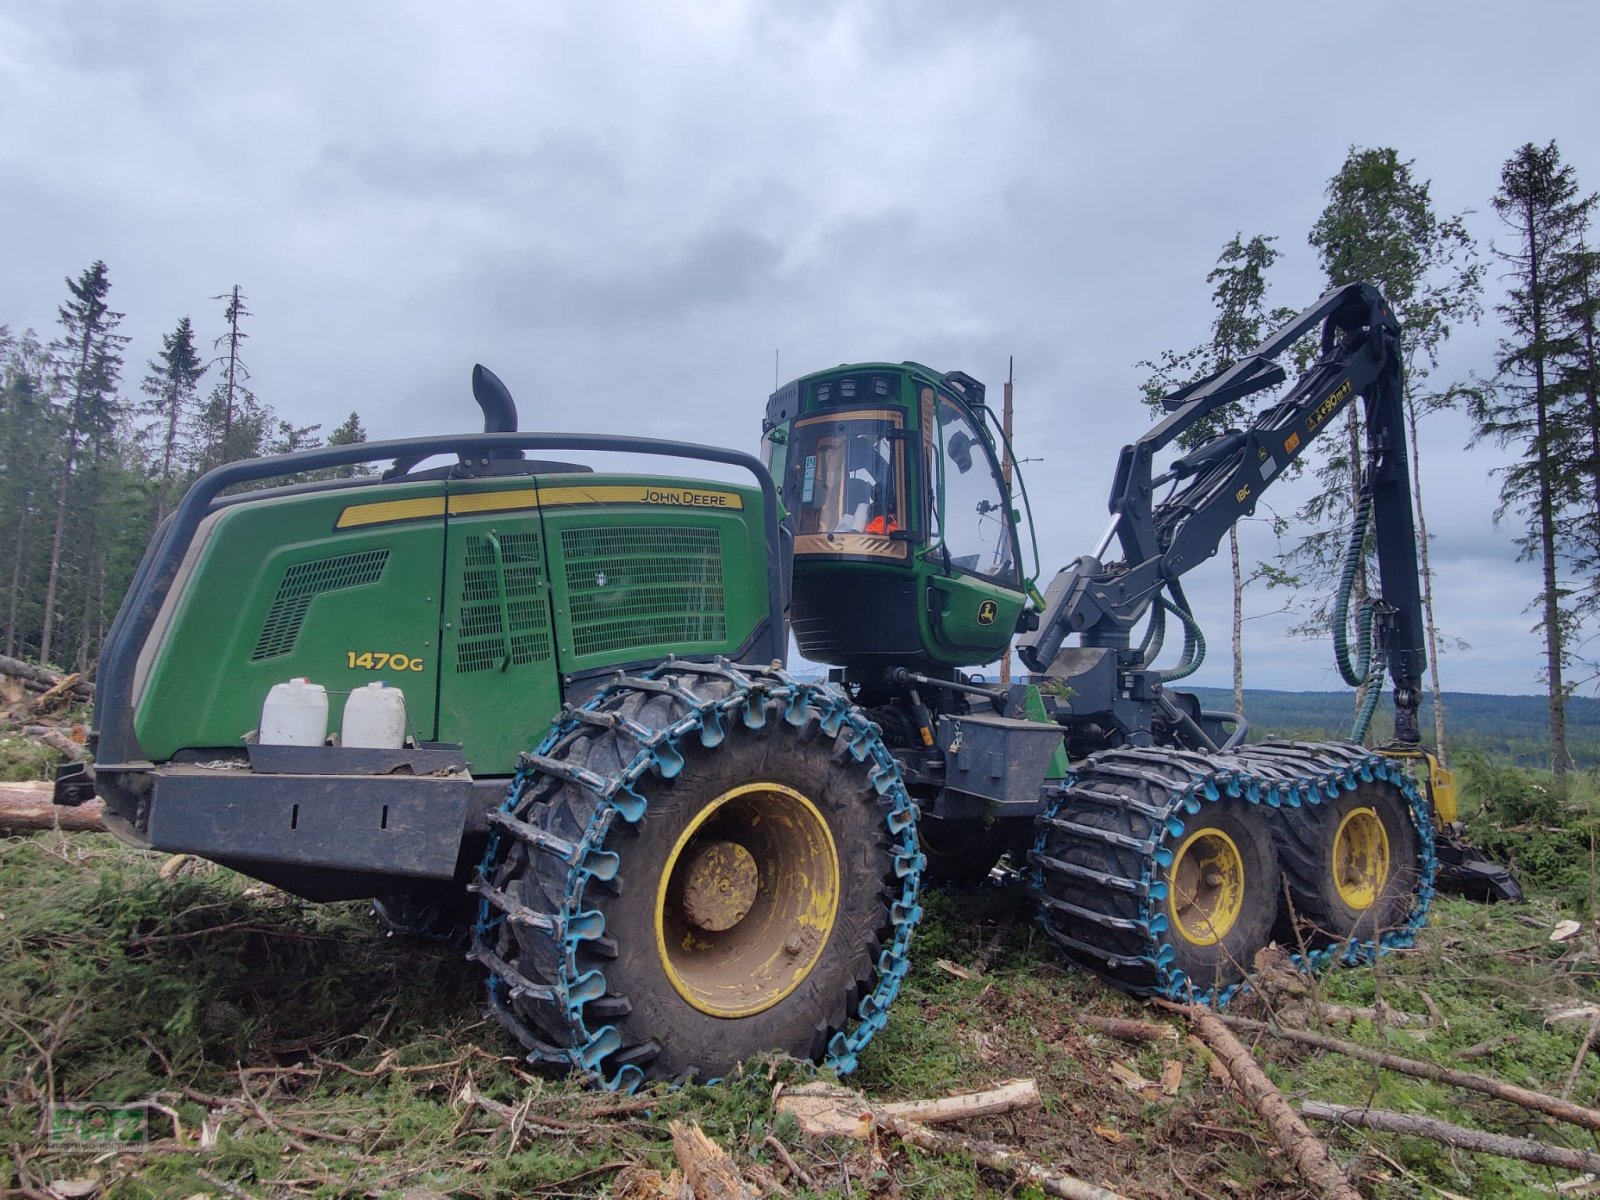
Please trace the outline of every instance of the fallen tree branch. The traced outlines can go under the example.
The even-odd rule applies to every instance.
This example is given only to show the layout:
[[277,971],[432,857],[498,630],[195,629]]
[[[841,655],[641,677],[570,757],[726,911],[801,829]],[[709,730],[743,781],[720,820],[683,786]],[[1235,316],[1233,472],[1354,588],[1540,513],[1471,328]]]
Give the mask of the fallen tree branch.
[[1488,1056],[1505,1047],[1518,1044],[1523,1040],[1517,1034],[1500,1034],[1454,1053],[1456,1059],[1474,1059]]
[[1425,1116],[1311,1101],[1304,1101],[1299,1110],[1312,1119],[1348,1126],[1426,1138],[1465,1150],[1513,1158],[1574,1171],[1600,1173],[1600,1154],[1458,1126],[1439,1119]]
[[914,1146],[933,1153],[966,1157],[987,1168],[1007,1174],[1050,1195],[1068,1200],[1128,1200],[1121,1195],[1069,1175],[1054,1172],[1031,1161],[1014,1151],[994,1143],[969,1139],[944,1131],[937,1131],[901,1117],[879,1113],[873,1119],[877,1127]]
[[106,827],[102,818],[103,804],[98,798],[75,807],[59,807],[52,804],[53,784],[47,782],[27,783],[2,782],[0,786],[0,836],[57,829],[67,832],[106,832]]
[[1403,1011],[1380,1002],[1373,1006],[1348,1006],[1331,1003],[1324,1003],[1316,1006],[1315,1012],[1321,1023],[1333,1025],[1351,1025],[1358,1021],[1397,1027],[1426,1027],[1436,1023],[1429,1017]]
[[80,761],[86,758],[88,753],[87,748],[60,731],[60,729],[42,725],[31,724],[22,726],[18,730],[22,736],[40,743],[62,755],[70,761]]
[[774,1135],[768,1134],[762,1143],[772,1150],[780,1162],[789,1173],[792,1181],[814,1191],[818,1190],[818,1185],[808,1172],[796,1162],[784,1144]]
[[1581,1044],[1561,1092],[1561,1099],[1566,1100],[1571,1096],[1585,1059],[1600,1030],[1600,1013],[1596,1013]]
[[[1277,1026],[1250,1019],[1213,1013],[1214,1019],[1236,1028],[1268,1034],[1276,1038],[1342,1054],[1400,1073],[1478,1092],[1539,1112],[1587,1129],[1600,1131],[1600,1111],[1482,1075],[1377,1051],[1329,1036]],[[1184,1012],[1186,1007],[1155,999],[1158,1006]]]
[[41,713],[62,699],[83,681],[83,676],[78,672],[66,676],[27,703],[25,707],[33,712]]
[[1209,1046],[1290,1159],[1299,1175],[1322,1200],[1362,1200],[1324,1147],[1265,1074],[1251,1053],[1211,1010],[1195,1006],[1170,1006],[1184,1014]]

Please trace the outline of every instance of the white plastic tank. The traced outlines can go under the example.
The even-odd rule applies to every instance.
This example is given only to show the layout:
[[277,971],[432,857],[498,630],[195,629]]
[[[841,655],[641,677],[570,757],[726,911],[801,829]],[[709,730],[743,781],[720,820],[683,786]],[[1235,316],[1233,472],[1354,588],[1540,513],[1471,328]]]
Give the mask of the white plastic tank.
[[403,690],[380,681],[352,690],[346,703],[343,716],[340,743],[345,748],[403,748],[407,725],[406,705]]
[[304,678],[296,678],[274,685],[269,691],[262,710],[258,742],[263,745],[294,745],[321,746],[326,742],[328,721],[328,700],[325,688]]

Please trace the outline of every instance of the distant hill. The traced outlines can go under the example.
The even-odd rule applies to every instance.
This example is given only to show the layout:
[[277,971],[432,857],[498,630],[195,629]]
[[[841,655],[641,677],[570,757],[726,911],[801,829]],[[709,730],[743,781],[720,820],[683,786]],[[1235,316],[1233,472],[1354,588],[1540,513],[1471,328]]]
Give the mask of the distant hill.
[[[1548,730],[1548,701],[1542,696],[1445,692],[1444,703],[1447,737],[1452,748],[1472,747],[1498,758],[1526,766],[1547,766]],[[1264,734],[1315,733],[1331,737],[1348,737],[1353,713],[1353,692],[1297,692],[1245,689],[1245,711],[1254,738]],[[1600,766],[1600,698],[1574,697],[1567,704],[1569,750],[1581,768]],[[1197,687],[1181,689],[1196,693],[1206,708],[1232,710],[1232,694],[1230,689]],[[1423,697],[1421,723],[1425,741],[1432,742],[1433,708],[1431,696]],[[1392,708],[1387,693],[1374,724],[1382,735],[1392,728]]]

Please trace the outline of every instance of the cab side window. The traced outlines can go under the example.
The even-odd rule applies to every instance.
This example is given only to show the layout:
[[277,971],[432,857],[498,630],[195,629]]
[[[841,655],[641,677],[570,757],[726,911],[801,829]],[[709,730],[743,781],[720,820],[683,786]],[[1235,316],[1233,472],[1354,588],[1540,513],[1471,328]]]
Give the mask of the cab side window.
[[1013,542],[1006,517],[1004,494],[985,441],[969,415],[947,397],[939,397],[939,452],[942,470],[943,492],[940,528],[952,567],[1016,587],[1019,580],[1013,554]]

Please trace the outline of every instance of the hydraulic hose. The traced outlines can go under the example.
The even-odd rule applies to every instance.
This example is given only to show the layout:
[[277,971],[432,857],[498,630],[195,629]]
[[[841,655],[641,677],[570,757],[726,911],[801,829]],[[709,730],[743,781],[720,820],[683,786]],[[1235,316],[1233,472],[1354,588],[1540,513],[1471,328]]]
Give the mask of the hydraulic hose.
[[1204,635],[1191,613],[1179,585],[1175,581],[1168,586],[1176,603],[1169,601],[1164,597],[1158,597],[1157,601],[1161,608],[1177,616],[1184,626],[1184,643],[1180,662],[1173,668],[1160,672],[1162,682],[1173,682],[1187,677],[1195,673],[1203,663],[1206,650]]
[[1362,486],[1349,539],[1345,552],[1332,617],[1332,628],[1336,664],[1345,683],[1353,687],[1360,687],[1366,682],[1370,667],[1370,621],[1358,633],[1358,662],[1352,663],[1349,655],[1348,634],[1349,605],[1358,571],[1363,560],[1366,537],[1370,520],[1372,497],[1370,486]]
[[1165,610],[1158,597],[1156,603],[1152,604],[1149,621],[1140,647],[1141,661],[1147,665],[1153,662],[1159,655],[1164,644],[1165,632]]
[[1381,695],[1380,681],[1382,673],[1383,657],[1375,633],[1378,605],[1370,599],[1363,599],[1356,619],[1357,635],[1356,658],[1351,660],[1348,641],[1349,605],[1364,552],[1372,505],[1371,485],[1365,485],[1361,490],[1349,540],[1345,551],[1332,619],[1335,659],[1342,678],[1349,686],[1366,689],[1352,727],[1351,740],[1359,743],[1364,741]]

